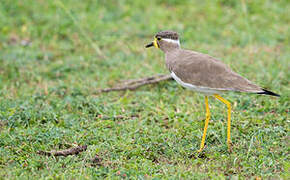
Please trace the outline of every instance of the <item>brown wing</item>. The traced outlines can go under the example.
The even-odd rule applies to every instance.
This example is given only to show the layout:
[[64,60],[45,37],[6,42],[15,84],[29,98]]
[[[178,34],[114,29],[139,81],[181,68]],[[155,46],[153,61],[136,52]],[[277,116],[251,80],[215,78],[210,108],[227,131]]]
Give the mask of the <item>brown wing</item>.
[[170,59],[175,59],[171,63],[175,65],[170,66],[170,70],[174,72],[183,82],[189,83],[196,86],[201,86],[215,89],[224,90],[238,91],[243,92],[262,92],[263,90],[258,86],[254,84],[245,78],[232,71],[229,67],[222,62],[208,55],[192,51],[186,50],[181,50],[179,53],[175,54],[175,57]]

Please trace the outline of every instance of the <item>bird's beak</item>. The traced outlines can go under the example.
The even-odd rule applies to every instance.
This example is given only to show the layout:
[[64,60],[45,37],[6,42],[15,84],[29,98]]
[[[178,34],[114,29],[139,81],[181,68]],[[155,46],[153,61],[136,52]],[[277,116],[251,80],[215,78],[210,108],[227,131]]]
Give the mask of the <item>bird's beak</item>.
[[147,48],[154,46],[153,42],[152,42],[148,44],[144,47]]
[[157,42],[157,38],[154,38],[154,41],[150,43],[145,46],[147,48],[154,46],[154,47],[159,48],[159,46]]

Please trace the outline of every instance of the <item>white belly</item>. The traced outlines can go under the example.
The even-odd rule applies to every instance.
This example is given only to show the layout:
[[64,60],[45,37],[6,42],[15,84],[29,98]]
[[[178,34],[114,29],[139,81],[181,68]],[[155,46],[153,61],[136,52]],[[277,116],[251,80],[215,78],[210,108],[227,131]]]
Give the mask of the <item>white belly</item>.
[[172,70],[171,74],[172,78],[179,84],[184,87],[193,91],[202,93],[208,95],[217,94],[221,94],[222,92],[223,91],[207,87],[200,86],[196,86],[188,83],[183,82],[180,78],[176,76],[176,75]]

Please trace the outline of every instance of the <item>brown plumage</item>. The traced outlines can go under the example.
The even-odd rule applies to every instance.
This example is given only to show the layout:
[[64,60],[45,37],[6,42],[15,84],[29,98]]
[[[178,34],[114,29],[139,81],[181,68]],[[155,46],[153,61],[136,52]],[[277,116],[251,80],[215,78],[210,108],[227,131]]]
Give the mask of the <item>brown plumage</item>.
[[166,64],[170,71],[173,71],[183,82],[198,86],[206,87],[219,90],[226,91],[254,92],[255,93],[264,91],[258,86],[234,72],[226,65],[219,60],[205,54],[200,53],[181,49],[179,49],[175,51],[169,51],[166,55]]

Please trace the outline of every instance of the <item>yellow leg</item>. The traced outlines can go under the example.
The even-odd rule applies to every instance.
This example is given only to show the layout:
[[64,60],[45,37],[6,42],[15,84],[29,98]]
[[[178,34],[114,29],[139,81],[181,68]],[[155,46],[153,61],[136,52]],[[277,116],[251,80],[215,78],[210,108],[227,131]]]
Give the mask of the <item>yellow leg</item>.
[[215,95],[216,98],[222,102],[227,105],[228,111],[228,115],[227,130],[227,143],[229,151],[231,150],[231,140],[230,136],[231,120],[231,106],[230,102],[218,95]]
[[208,96],[205,96],[206,113],[206,118],[205,123],[204,130],[201,143],[200,148],[198,152],[201,152],[203,150],[205,141],[206,134],[208,126],[208,125],[210,118],[210,111],[208,103]]

